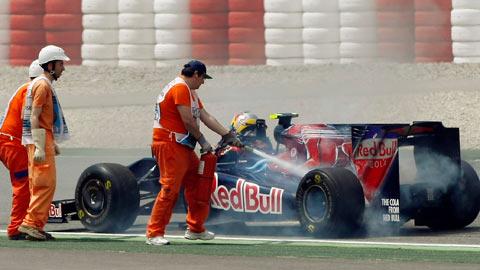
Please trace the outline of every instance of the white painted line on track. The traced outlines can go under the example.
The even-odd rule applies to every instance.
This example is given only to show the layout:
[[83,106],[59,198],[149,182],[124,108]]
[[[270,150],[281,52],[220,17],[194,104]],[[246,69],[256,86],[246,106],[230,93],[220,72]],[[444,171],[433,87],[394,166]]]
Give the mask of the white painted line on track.
[[[414,247],[443,248],[457,248],[480,249],[480,245],[466,244],[452,244],[430,243],[418,243],[396,242],[363,241],[351,240],[336,240],[314,239],[273,238],[240,237],[215,236],[215,240],[243,241],[275,242],[281,243],[299,243],[322,244],[350,245],[365,246],[387,246],[393,247],[397,246]],[[80,232],[49,232],[54,235],[73,236],[102,237],[122,238],[123,237],[145,237],[145,234],[118,234],[102,233]],[[165,238],[184,239],[183,235],[165,235]],[[1,233],[6,233],[6,230],[0,230]]]

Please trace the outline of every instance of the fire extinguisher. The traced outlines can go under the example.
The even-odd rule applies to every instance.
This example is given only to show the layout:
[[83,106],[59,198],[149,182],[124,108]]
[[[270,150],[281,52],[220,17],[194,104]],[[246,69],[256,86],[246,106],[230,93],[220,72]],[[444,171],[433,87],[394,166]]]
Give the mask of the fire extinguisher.
[[202,197],[201,201],[208,202],[210,198],[212,190],[212,185],[216,168],[217,160],[217,156],[211,152],[206,152],[201,155],[199,166],[198,169],[198,173],[200,177],[198,185],[198,191],[199,197]]

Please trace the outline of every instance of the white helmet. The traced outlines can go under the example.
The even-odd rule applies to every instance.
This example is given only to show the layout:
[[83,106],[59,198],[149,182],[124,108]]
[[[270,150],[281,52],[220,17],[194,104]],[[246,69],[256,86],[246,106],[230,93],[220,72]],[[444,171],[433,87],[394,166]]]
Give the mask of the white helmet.
[[38,60],[40,65],[42,65],[51,61],[60,60],[65,61],[69,61],[70,59],[65,53],[63,49],[57,46],[52,45],[48,45],[40,50]]
[[34,60],[29,67],[28,74],[30,78],[35,78],[39,76],[45,71],[43,69],[39,64],[38,58],[37,60]]

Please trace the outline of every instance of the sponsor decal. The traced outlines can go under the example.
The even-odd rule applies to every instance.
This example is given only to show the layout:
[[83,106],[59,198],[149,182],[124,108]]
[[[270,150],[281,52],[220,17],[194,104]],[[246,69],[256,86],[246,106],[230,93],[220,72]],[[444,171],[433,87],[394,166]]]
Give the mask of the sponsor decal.
[[212,208],[221,209],[226,211],[231,210],[238,212],[254,213],[259,212],[263,214],[282,214],[282,199],[284,190],[278,188],[272,187],[267,195],[260,192],[260,186],[240,178],[236,182],[235,187],[229,189],[223,185],[218,185],[218,179],[217,174],[215,174],[213,186],[214,193],[213,191],[211,198],[211,204]]
[[107,191],[111,189],[112,185],[112,182],[109,180],[108,179],[105,183],[105,187]]
[[398,147],[398,143],[397,139],[390,139],[387,138],[383,139],[366,139],[361,141],[355,154],[355,159],[360,160],[369,159],[387,159],[393,157],[396,152]]
[[382,183],[394,158],[397,153],[398,147],[398,140],[395,138],[369,138],[361,141],[356,149],[353,162],[354,162],[359,178],[363,184],[365,195],[368,201],[372,200],[376,192]]
[[399,206],[400,206],[398,198],[381,198],[381,206],[386,210],[384,214],[382,216],[382,220],[385,222],[400,222],[400,210]]
[[85,212],[83,210],[79,210],[77,214],[79,218],[79,219],[83,219],[84,215],[85,217]]
[[50,204],[49,215],[49,217],[54,218],[62,218],[62,214],[61,203],[57,208],[54,204]]

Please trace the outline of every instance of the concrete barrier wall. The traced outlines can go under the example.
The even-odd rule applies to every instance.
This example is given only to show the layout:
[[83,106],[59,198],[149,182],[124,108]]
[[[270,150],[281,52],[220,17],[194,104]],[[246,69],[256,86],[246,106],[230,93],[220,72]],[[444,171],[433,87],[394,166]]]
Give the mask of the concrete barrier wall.
[[14,65],[28,65],[46,43],[63,46],[72,60],[69,64],[125,66],[136,67],[156,67],[180,64],[191,58],[198,58],[211,65],[266,65],[383,62],[477,62],[480,57],[480,3],[468,0],[206,0],[0,0],[0,61]]

